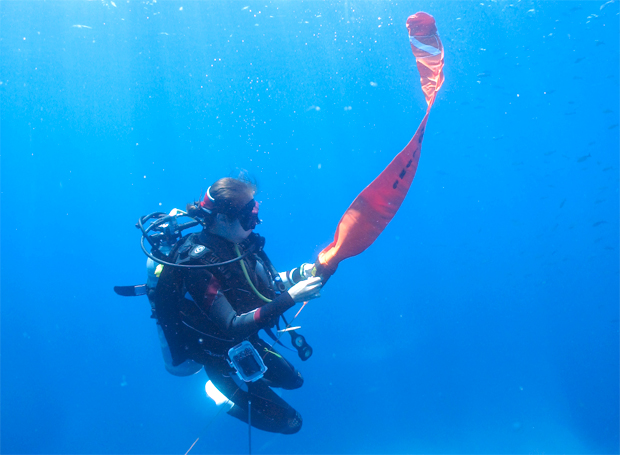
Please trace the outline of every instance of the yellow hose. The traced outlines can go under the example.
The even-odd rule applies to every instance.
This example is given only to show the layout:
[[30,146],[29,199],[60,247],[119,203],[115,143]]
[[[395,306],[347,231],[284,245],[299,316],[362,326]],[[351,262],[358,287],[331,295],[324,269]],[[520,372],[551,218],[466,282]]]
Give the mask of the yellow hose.
[[[240,261],[239,261],[245,277],[253,292],[263,301],[268,303],[272,301],[272,300],[267,298],[260,293],[256,288],[250,278],[248,273],[244,262],[242,258]],[[237,244],[234,245],[235,251],[238,257],[242,256],[241,255],[239,248]]]

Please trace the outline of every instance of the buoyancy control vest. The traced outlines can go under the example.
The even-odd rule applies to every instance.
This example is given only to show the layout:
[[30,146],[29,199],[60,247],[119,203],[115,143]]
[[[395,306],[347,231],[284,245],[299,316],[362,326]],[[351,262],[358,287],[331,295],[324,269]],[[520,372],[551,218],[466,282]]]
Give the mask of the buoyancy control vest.
[[[155,304],[155,314],[169,344],[174,366],[190,358],[204,358],[204,354],[217,357],[223,357],[228,349],[240,340],[232,340],[219,330],[206,316],[205,309],[200,307],[192,298],[185,287],[185,281],[192,272],[186,268],[163,266],[155,289],[150,291],[149,296]],[[215,235],[203,232],[190,234],[179,241],[167,256],[168,260],[177,264],[192,265],[217,264],[237,257],[233,244]],[[265,304],[252,290],[239,263],[235,262],[200,270],[206,276],[213,275],[220,283],[220,291],[226,298],[237,314],[247,313]],[[243,258],[250,280],[263,296],[273,299],[277,292],[274,286],[276,272],[263,250],[265,239],[257,234],[253,233],[239,245],[242,254],[249,250],[250,254]]]

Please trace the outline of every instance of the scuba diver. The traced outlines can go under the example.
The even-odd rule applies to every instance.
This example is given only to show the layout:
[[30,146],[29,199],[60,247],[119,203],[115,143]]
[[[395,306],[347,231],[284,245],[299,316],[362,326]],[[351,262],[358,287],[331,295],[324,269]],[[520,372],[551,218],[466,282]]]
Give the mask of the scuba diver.
[[[226,178],[216,181],[207,191],[203,200],[188,206],[186,212],[175,209],[168,215],[158,212],[140,218],[137,226],[142,232],[141,246],[147,257],[148,280],[146,285],[115,287],[115,292],[123,296],[148,295],[159,334],[167,370],[173,374],[183,376],[193,374],[204,368],[210,379],[205,388],[208,395],[219,405],[225,406],[229,414],[257,428],[276,433],[292,434],[301,430],[302,417],[274,392],[272,388],[297,389],[304,383],[301,374],[272,347],[279,340],[270,330],[282,318],[287,326],[280,333],[288,332],[301,359],[307,361],[313,350],[284,318],[284,312],[296,304],[320,297],[320,290],[343,260],[360,254],[374,242],[393,218],[406,197],[416,172],[429,113],[443,82],[444,51],[433,17],[421,11],[407,18],[410,44],[420,73],[420,80],[427,104],[426,114],[409,143],[371,183],[355,198],[338,223],[333,241],[319,253],[316,264],[305,264],[289,272],[278,273],[263,250],[265,239],[251,231],[260,223],[254,185],[242,179]],[[257,336],[262,328],[275,339],[271,346]],[[202,232],[183,235],[183,229],[202,225]],[[176,220],[182,215],[193,220],[179,225]],[[151,244],[151,253],[146,250],[144,240]]]
[[[181,375],[193,374],[203,367],[209,378],[205,388],[208,395],[219,405],[227,407],[229,414],[261,430],[292,435],[300,430],[303,421],[300,414],[274,392],[271,388],[296,389],[303,385],[302,375],[269,344],[258,336],[259,330],[265,329],[273,336],[270,328],[277,325],[284,312],[296,304],[320,297],[321,278],[312,276],[315,264],[304,264],[290,272],[278,273],[263,250],[265,239],[252,231],[259,223],[258,204],[254,199],[255,185],[246,180],[228,177],[216,181],[207,191],[203,200],[187,206],[187,215],[202,224],[202,231],[184,236],[166,248],[152,248],[148,265],[149,277],[146,288],[157,322],[169,372],[177,375],[176,368],[186,369]],[[303,361],[312,354],[301,335],[289,332]]]

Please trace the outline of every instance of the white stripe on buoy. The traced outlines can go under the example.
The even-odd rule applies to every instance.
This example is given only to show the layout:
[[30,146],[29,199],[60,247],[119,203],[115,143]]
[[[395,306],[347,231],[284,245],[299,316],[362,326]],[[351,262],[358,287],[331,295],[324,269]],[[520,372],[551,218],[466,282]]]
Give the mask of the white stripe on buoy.
[[425,52],[426,52],[432,56],[438,55],[442,52],[439,49],[430,45],[427,45],[417,40],[414,36],[410,36],[410,43],[417,48]]

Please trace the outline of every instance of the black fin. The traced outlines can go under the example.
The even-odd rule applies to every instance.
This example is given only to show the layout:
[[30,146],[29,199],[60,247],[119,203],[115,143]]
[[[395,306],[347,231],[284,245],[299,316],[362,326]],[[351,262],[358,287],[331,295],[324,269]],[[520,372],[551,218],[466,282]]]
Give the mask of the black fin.
[[114,292],[121,296],[137,296],[146,295],[147,291],[146,285],[142,285],[128,286],[114,286]]

